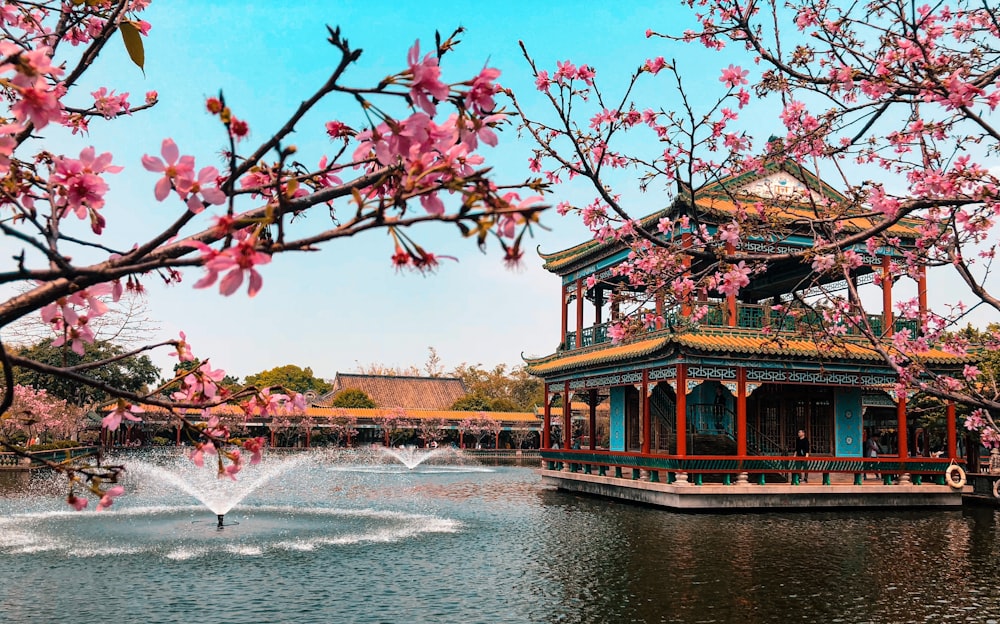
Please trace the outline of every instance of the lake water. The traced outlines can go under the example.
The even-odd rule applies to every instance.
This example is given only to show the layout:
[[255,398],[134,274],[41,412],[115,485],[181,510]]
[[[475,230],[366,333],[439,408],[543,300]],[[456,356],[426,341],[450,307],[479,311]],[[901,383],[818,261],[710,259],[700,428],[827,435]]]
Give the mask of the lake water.
[[363,464],[319,455],[277,471],[270,481],[248,469],[239,486],[260,483],[226,514],[224,530],[216,530],[216,516],[197,500],[198,483],[185,490],[177,483],[202,478],[164,459],[129,467],[129,492],[108,512],[68,512],[55,489],[63,485],[41,476],[0,487],[0,622],[252,622],[463,623],[774,622],[847,623],[1000,622],[1000,585],[997,514],[994,510],[722,514],[684,514],[581,497],[545,488],[531,468],[421,465],[414,471],[389,464]]

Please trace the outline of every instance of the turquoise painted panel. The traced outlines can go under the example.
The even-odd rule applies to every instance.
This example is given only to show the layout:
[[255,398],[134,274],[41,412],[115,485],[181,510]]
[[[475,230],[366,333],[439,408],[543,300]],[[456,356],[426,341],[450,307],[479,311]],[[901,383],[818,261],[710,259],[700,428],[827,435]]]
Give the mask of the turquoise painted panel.
[[625,387],[618,386],[610,388],[610,451],[625,451]]
[[835,415],[835,436],[836,444],[835,455],[845,457],[862,457],[863,438],[861,410],[861,390],[856,388],[842,388],[836,390],[834,399]]

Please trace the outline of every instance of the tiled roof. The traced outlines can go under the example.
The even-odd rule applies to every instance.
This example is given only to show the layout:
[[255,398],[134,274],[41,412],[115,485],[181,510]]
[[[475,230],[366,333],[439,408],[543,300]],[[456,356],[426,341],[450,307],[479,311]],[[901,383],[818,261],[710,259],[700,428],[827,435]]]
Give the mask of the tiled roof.
[[[727,188],[740,187],[749,180],[761,176],[753,174],[742,174],[708,184],[695,192],[696,205],[703,210],[728,217],[736,212],[736,206]],[[600,242],[589,240],[570,248],[552,253],[538,253],[544,262],[544,269],[557,273],[563,268],[588,259],[594,259],[626,247],[619,241]],[[833,202],[847,201],[843,195],[795,163],[790,161],[783,163],[773,163],[766,167],[765,175],[782,169],[807,182],[810,188],[817,189]],[[796,204],[786,201],[767,205],[770,216],[780,221],[791,221],[815,218],[814,206],[808,203]],[[906,238],[915,237],[921,221],[909,218],[903,219],[887,228],[887,233]],[[868,228],[879,222],[879,218],[863,216],[844,220],[840,222],[848,231]],[[660,219],[676,212],[676,205],[655,211],[641,219],[641,226],[652,229]],[[761,198],[746,195],[747,202],[760,202]]]
[[536,375],[562,370],[620,361],[647,355],[659,350],[669,342],[668,336],[616,345],[605,345],[566,352],[561,352],[549,357],[535,360],[527,360],[529,372]]
[[[815,208],[806,204],[793,204],[789,203],[781,206],[768,206],[769,215],[781,221],[792,221],[806,219],[815,219]],[[718,195],[698,196],[697,203],[698,207],[708,211],[723,214],[734,214],[737,210],[736,204],[731,197]],[[912,219],[906,219],[898,222],[889,227],[886,231],[897,236],[910,237],[916,236],[919,223]],[[866,216],[858,216],[853,218],[839,220],[839,224],[849,230],[858,230],[870,228],[881,220]]]
[[316,400],[316,406],[328,406],[336,394],[346,389],[358,389],[364,392],[373,400],[378,408],[394,408],[448,410],[457,400],[466,396],[468,392],[460,378],[430,377],[391,376],[337,373],[333,383],[333,389]]
[[[670,334],[619,345],[605,345],[568,352],[561,352],[547,357],[528,361],[528,372],[541,376],[559,372],[639,358],[665,349],[670,345],[677,345],[689,351],[716,353],[735,353],[745,355],[777,356],[848,361],[882,361],[882,356],[865,344],[849,342],[836,346],[822,345],[806,339],[798,338],[777,340],[744,330],[724,330],[704,331]],[[939,349],[933,349],[918,355],[924,362],[934,365],[955,365],[971,360],[950,354]]]

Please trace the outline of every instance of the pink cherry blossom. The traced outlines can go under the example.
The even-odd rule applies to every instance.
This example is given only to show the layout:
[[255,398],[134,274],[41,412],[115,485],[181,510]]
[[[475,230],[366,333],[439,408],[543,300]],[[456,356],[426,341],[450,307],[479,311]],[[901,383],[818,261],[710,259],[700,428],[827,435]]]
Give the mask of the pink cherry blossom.
[[123,486],[117,485],[108,489],[101,498],[97,507],[97,511],[102,511],[107,509],[112,506],[115,498],[124,494],[125,491]]
[[50,182],[59,188],[54,203],[65,208],[63,213],[72,212],[83,220],[94,211],[104,207],[104,195],[109,187],[100,174],[109,173],[113,174],[121,171],[123,167],[111,165],[112,155],[108,151],[96,157],[93,146],[82,149],[79,159],[60,157],[55,160],[55,171]]
[[415,105],[430,115],[436,114],[436,105],[431,101],[432,97],[440,101],[446,100],[449,93],[449,86],[440,81],[440,70],[436,55],[429,53],[420,61],[419,39],[417,40],[409,51],[407,60],[412,78],[410,89],[410,95]]
[[204,454],[215,454],[216,450],[214,446],[211,442],[196,442],[190,456],[190,458],[197,467],[204,467]]
[[254,297],[262,287],[262,276],[256,271],[255,266],[269,263],[271,259],[270,255],[256,250],[258,239],[254,236],[245,236],[233,246],[221,251],[217,251],[198,241],[190,242],[191,246],[197,247],[202,253],[206,275],[195,284],[194,288],[205,288],[215,284],[221,272],[227,272],[220,282],[220,293],[227,296],[233,294],[243,282],[245,272],[248,276],[248,296]]
[[114,90],[109,92],[104,86],[91,93],[95,101],[94,108],[106,119],[112,119],[123,113],[130,114],[130,105],[128,101],[129,92],[123,93],[116,96]]
[[143,167],[149,171],[159,173],[164,173],[164,177],[157,182],[154,193],[157,200],[162,201],[168,196],[172,187],[187,184],[194,178],[194,158],[190,156],[180,156],[178,148],[172,139],[168,138],[163,140],[161,147],[162,161],[160,158],[143,155],[142,160]]
[[202,212],[207,205],[217,205],[225,203],[227,197],[217,184],[219,173],[215,167],[210,166],[201,169],[196,178],[178,180],[177,189],[182,195],[186,195],[186,203],[190,211],[194,214]]
[[87,507],[89,501],[84,497],[80,497],[73,494],[70,494],[65,501],[77,511],[81,511]]
[[144,411],[140,406],[131,404],[120,400],[115,409],[102,419],[102,426],[110,431],[117,430],[123,418],[133,422],[140,422],[141,418],[135,415]]
[[60,85],[50,88],[44,78],[40,77],[36,80],[26,85],[15,84],[14,88],[18,93],[18,97],[10,110],[18,121],[32,123],[36,129],[41,129],[47,126],[50,121],[59,121],[63,115],[63,106],[60,100],[66,89]]
[[242,447],[251,454],[250,465],[256,465],[261,461],[265,440],[263,437],[257,437],[244,440]]
[[725,84],[728,88],[735,88],[749,83],[745,77],[749,74],[749,70],[744,70],[739,66],[735,66],[731,64],[725,69],[723,69],[722,74],[719,80]]

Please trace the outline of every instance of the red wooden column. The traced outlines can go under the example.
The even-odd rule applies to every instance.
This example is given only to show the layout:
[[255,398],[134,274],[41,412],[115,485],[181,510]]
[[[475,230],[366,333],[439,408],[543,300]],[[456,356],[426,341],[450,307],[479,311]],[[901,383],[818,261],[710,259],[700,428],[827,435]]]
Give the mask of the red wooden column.
[[642,379],[640,393],[640,422],[642,434],[641,453],[647,456],[651,451],[651,422],[649,406],[648,383],[648,370],[644,369],[642,373]]
[[746,369],[743,367],[737,367],[737,380],[738,388],[737,392],[736,413],[737,447],[737,457],[745,457],[747,454],[747,416],[746,403],[747,399],[746,386]]
[[571,399],[569,381],[564,383],[563,410],[563,439],[564,437],[563,449],[569,449],[572,447],[571,406]]
[[543,387],[544,404],[543,411],[543,422],[542,433],[541,448],[546,449],[551,449],[551,433],[550,429],[551,417],[551,397],[548,384],[544,384]]
[[897,405],[897,424],[898,452],[901,459],[908,456],[907,424],[906,413],[906,397],[904,393],[898,400]]
[[597,389],[589,391],[589,450],[596,450],[596,426],[597,398],[598,400]]
[[887,336],[893,335],[893,327],[894,321],[892,307],[893,302],[892,293],[892,279],[889,268],[890,264],[890,260],[889,256],[882,256],[882,282],[881,286],[883,295],[883,334]]
[[686,456],[686,431],[687,427],[686,418],[686,385],[687,381],[686,366],[683,362],[677,364],[677,373],[676,378],[677,382],[675,408],[676,408],[676,430],[675,434],[677,437],[676,451],[678,456]]
[[560,289],[561,311],[561,328],[560,343],[565,349],[570,345],[566,345],[566,340],[568,328],[568,305],[565,286],[561,286]]
[[[947,447],[946,451],[949,459],[955,459],[957,456],[957,442],[956,419],[956,410],[954,402],[949,402],[946,409],[947,427]],[[975,467],[966,467],[970,470],[976,471]]]
[[582,335],[584,319],[583,302],[583,280],[578,278],[576,285],[576,347],[579,348],[582,346]]
[[655,311],[657,319],[656,320],[656,330],[662,329],[664,325],[663,318],[664,297],[662,293],[657,293],[655,296]]

